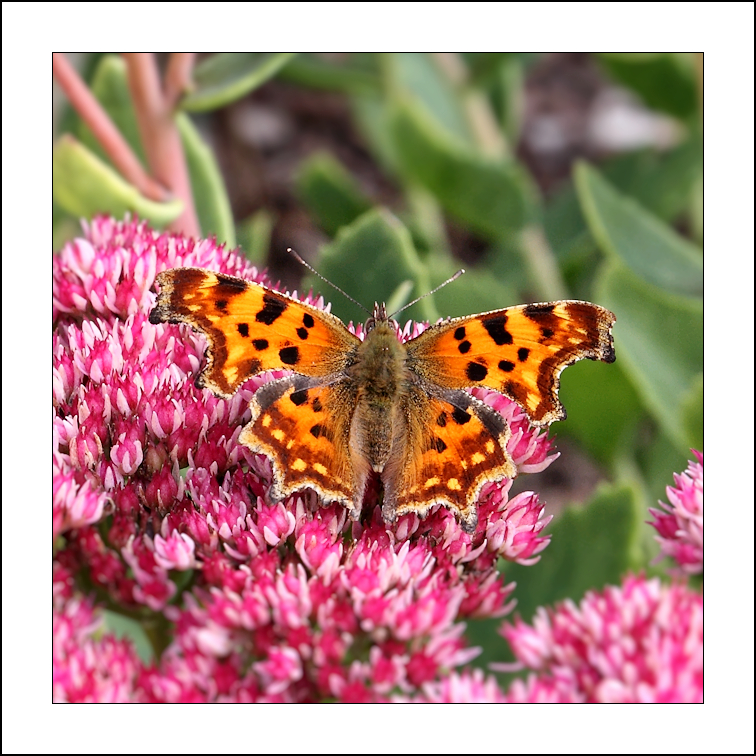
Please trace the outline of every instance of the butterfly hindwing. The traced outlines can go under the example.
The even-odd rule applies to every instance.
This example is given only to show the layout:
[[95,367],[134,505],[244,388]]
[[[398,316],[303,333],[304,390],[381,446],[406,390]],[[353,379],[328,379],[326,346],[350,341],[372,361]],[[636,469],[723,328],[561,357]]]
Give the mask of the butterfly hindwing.
[[358,481],[349,452],[350,419],[354,411],[355,397],[346,381],[326,386],[318,385],[318,381],[300,376],[291,376],[264,385],[256,393],[251,403],[252,419],[240,434],[240,442],[255,452],[268,456],[272,463],[274,479],[269,498],[273,501],[281,500],[292,493],[307,488],[316,489],[325,502],[337,501],[351,509],[356,508],[358,515],[364,480]]
[[413,511],[423,516],[433,505],[440,504],[454,511],[467,532],[472,532],[477,522],[476,502],[481,489],[485,483],[516,475],[516,469],[506,449],[510,433],[507,422],[493,409],[462,391],[443,391],[443,398],[430,395],[424,387],[417,387],[408,395],[409,420],[405,443],[382,475],[385,491],[383,511],[387,519]]
[[423,379],[432,384],[454,389],[482,386],[501,392],[520,404],[535,424],[544,425],[563,418],[566,414],[558,398],[559,376],[563,368],[583,358],[614,362],[614,353],[611,331],[615,318],[611,312],[595,304],[579,301],[561,301],[549,303],[517,306],[442,322],[429,328],[407,345],[410,364]]
[[252,282],[234,277],[196,268],[178,268],[160,273],[156,278],[161,288],[156,305],[150,316],[150,322],[185,323],[205,334],[209,342],[208,361],[199,383],[219,395],[230,396],[251,376],[271,370],[286,369],[303,375],[320,377],[334,374],[342,370],[349,354],[360,342],[335,316]]

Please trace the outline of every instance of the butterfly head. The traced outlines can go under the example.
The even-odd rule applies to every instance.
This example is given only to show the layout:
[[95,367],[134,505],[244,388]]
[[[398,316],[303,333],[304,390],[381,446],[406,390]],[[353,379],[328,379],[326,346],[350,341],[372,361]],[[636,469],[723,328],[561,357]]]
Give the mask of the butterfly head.
[[393,320],[388,316],[385,302],[380,304],[376,302],[374,305],[372,316],[368,318],[365,324],[365,332],[368,333],[372,331],[378,323],[389,323],[396,326],[396,321]]

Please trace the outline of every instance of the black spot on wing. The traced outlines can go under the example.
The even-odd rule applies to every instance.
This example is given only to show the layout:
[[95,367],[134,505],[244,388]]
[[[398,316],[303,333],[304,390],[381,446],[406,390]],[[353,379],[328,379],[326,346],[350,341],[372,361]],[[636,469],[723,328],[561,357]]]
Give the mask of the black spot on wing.
[[518,350],[518,358],[520,362],[524,362],[528,359],[530,351],[529,349],[523,347]]
[[452,417],[455,423],[459,425],[463,425],[471,420],[471,415],[466,412],[465,411],[455,407],[451,414]]
[[282,362],[287,365],[296,365],[300,359],[298,347],[294,346],[286,347],[279,350],[279,356]]
[[538,321],[544,317],[552,315],[555,305],[553,304],[532,304],[525,306],[523,312],[527,317],[533,320]]
[[494,342],[499,346],[513,343],[513,339],[510,333],[506,329],[507,315],[496,315],[483,320],[482,322],[485,329]]
[[262,351],[266,350],[269,346],[268,340],[264,339],[253,339],[252,343],[254,347],[257,351]]
[[240,335],[246,339],[249,335],[249,327],[247,323],[237,323],[237,329]]
[[314,319],[310,313],[305,313],[303,317],[303,323],[305,327],[309,329],[313,327],[315,323]]
[[468,379],[474,382],[479,382],[485,379],[488,374],[488,369],[486,366],[476,362],[469,362],[466,367],[466,374]]
[[499,369],[505,372],[510,372],[515,369],[515,365],[513,362],[506,360],[501,360],[498,364]]
[[291,402],[297,406],[301,406],[307,403],[308,399],[308,392],[305,388],[301,390],[295,391],[290,395]]
[[285,312],[288,307],[287,302],[266,292],[263,297],[263,309],[256,314],[256,321],[270,326],[276,320]]

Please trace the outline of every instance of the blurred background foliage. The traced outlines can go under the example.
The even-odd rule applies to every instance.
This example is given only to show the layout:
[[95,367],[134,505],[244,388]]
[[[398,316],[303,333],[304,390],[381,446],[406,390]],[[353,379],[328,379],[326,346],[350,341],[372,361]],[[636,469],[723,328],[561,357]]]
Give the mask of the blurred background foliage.
[[[564,371],[560,395],[569,417],[551,429],[562,457],[543,474],[517,478],[513,491],[536,489],[555,519],[548,528],[554,539],[536,566],[502,565],[507,580],[517,580],[518,611],[528,620],[536,607],[617,581],[624,572],[645,567],[658,550],[644,521],[676,471],[685,470],[691,447],[703,450],[703,334],[701,57],[693,54],[220,54],[198,58],[191,91],[179,100],[174,122],[181,138],[200,230],[234,246],[290,289],[321,291],[342,320],[362,321],[365,314],[292,261],[284,249],[294,247],[328,278],[366,306],[385,300],[394,309],[435,287],[464,264],[468,274],[404,312],[403,317],[433,321],[528,302],[572,298],[596,302],[615,312],[616,364],[582,362]],[[154,201],[123,178],[64,97],[58,99],[54,153],[54,241],[56,249],[78,232],[80,217],[131,212],[161,228],[171,228],[183,208],[179,200]],[[123,59],[113,54],[72,57],[86,83],[138,156],[144,157]],[[501,659],[504,642],[494,634],[499,621],[468,623],[470,640],[486,649],[476,664]]]

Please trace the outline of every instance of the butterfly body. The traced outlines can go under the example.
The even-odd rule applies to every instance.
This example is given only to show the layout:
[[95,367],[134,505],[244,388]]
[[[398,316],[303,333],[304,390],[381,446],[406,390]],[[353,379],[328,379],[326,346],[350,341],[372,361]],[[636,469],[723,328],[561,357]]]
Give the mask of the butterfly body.
[[354,519],[359,518],[368,481],[376,473],[383,483],[382,515],[388,522],[409,511],[423,516],[438,503],[454,511],[464,529],[471,533],[477,524],[477,499],[485,483],[515,476],[517,471],[506,446],[511,434],[504,417],[463,390],[477,385],[503,392],[522,406],[535,424],[545,425],[565,415],[557,396],[560,369],[583,357],[614,361],[611,328],[615,316],[599,306],[583,302],[561,302],[521,306],[440,322],[407,342],[400,341],[397,324],[387,316],[385,305],[377,305],[365,328],[364,341],[351,333],[337,317],[255,283],[199,269],[168,270],[156,278],[162,289],[150,322],[186,323],[208,336],[208,363],[197,383],[227,397],[252,375],[276,369],[289,369],[293,374],[261,386],[250,404],[252,419],[240,434],[240,442],[271,460],[273,476],[268,497],[275,502],[305,488],[313,488],[324,501],[345,505]]

